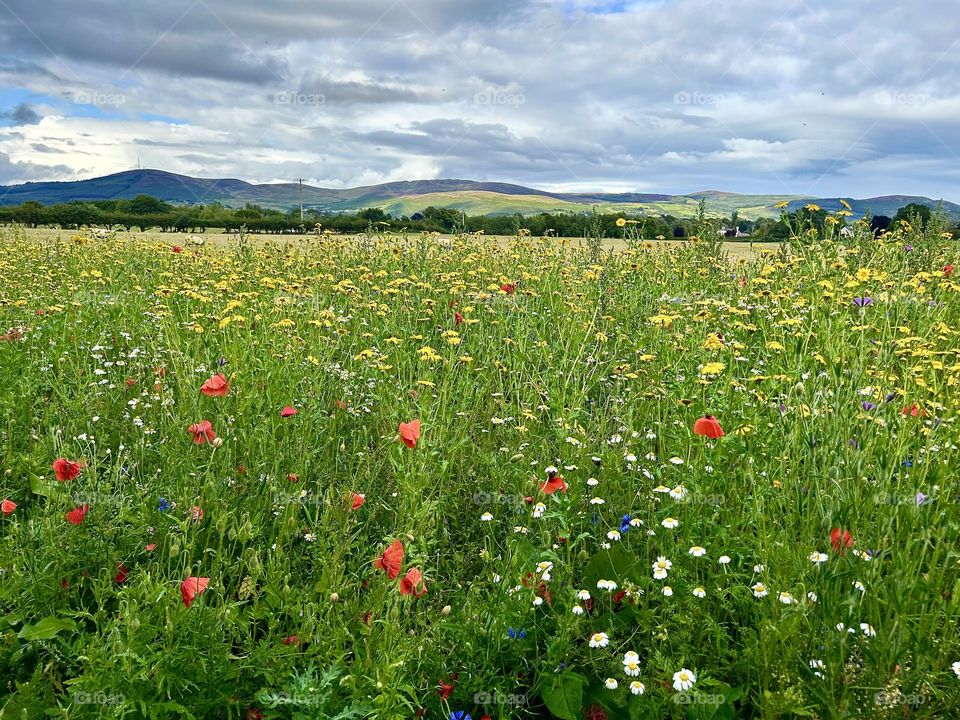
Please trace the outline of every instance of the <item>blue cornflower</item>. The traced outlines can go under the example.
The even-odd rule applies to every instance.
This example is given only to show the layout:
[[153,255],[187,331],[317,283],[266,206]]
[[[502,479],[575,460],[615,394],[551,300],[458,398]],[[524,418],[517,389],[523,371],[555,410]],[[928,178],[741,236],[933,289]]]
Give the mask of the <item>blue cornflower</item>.
[[471,715],[465,711],[451,711],[450,716],[450,720],[472,720]]
[[622,518],[620,528],[620,533],[626,533],[630,529],[630,525],[631,519],[629,514],[625,514]]
[[512,639],[523,639],[525,636],[525,629],[521,629],[518,633],[515,629],[511,627],[507,632],[508,636]]
[[158,510],[161,512],[165,512],[171,508],[170,504],[165,498],[161,497],[159,499]]

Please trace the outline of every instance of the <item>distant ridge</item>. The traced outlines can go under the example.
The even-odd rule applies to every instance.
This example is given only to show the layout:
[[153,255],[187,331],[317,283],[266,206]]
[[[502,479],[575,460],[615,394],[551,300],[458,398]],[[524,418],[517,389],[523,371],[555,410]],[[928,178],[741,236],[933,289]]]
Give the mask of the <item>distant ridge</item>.
[[[705,200],[709,213],[727,215],[736,210],[742,218],[775,217],[780,213],[774,206],[781,201],[788,201],[791,210],[812,202],[829,211],[841,209],[840,198],[822,198],[776,195],[748,195],[712,190],[680,195],[649,193],[607,193],[599,192],[557,193],[504,182],[483,182],[459,179],[437,179],[395,182],[345,189],[303,186],[304,207],[332,213],[378,207],[395,216],[410,215],[431,206],[458,209],[470,214],[489,215],[534,214],[544,212],[585,212],[594,207],[600,210],[686,217],[693,215],[700,200]],[[191,205],[219,203],[232,208],[252,203],[271,208],[286,210],[300,206],[300,186],[296,183],[254,184],[236,178],[208,179],[191,177],[154,169],[140,169],[121,172],[86,180],[66,182],[34,182],[0,187],[0,204],[7,205],[36,201],[46,205],[91,200],[130,199],[139,195],[149,195],[170,203]],[[925,197],[893,195],[864,199],[846,198],[857,217],[866,213],[892,215],[902,206],[913,202],[934,208],[938,202]],[[960,219],[960,205],[944,201],[943,209],[951,217]]]

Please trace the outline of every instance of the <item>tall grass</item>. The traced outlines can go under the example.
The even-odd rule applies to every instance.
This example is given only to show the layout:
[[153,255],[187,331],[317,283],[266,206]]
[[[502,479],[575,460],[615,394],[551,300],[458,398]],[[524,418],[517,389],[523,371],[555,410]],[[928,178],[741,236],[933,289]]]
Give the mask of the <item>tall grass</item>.
[[[844,244],[830,234],[793,243],[780,254],[734,264],[711,239],[665,250],[633,243],[624,253],[521,237],[507,247],[468,235],[442,245],[427,238],[325,238],[174,252],[170,244],[63,237],[52,242],[5,230],[0,247],[0,495],[17,504],[0,522],[0,717],[379,717],[601,718],[948,717],[960,703],[958,611],[960,576],[957,450],[960,362],[960,287],[950,273],[957,245],[939,229],[903,227],[879,240],[863,230]],[[396,539],[405,547],[399,576],[392,580],[372,563]],[[58,457],[80,462],[79,477],[59,483],[50,467]],[[726,434],[717,440],[693,433],[696,419],[714,415]],[[219,372],[230,382],[228,395],[208,398],[200,385]],[[208,419],[219,440],[194,445],[189,425]],[[400,442],[399,424],[418,418],[423,427],[414,448]],[[187,577],[211,579],[187,608],[180,586]],[[427,594],[401,594],[409,569],[422,570]],[[65,521],[68,510],[90,506],[79,526]],[[672,564],[663,579],[653,577],[660,557]],[[623,662],[635,652],[636,676]]]

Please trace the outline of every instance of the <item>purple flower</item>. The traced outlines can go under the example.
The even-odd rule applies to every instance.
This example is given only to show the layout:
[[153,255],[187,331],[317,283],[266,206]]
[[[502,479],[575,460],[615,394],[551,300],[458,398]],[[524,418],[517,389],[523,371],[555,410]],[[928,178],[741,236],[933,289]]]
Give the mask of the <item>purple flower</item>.
[[873,303],[872,298],[868,297],[853,297],[853,303],[859,307],[864,307]]
[[922,492],[918,492],[916,495],[916,505],[922,505],[928,498],[928,496]]
[[885,397],[885,402],[890,402],[896,398],[897,397],[896,393],[890,392],[892,393],[888,393]]
[[874,410],[878,407],[875,403],[867,401],[861,402],[861,407],[866,411],[870,411]]
[[904,251],[908,253],[913,251],[913,246],[909,244],[907,244],[906,246],[905,244]]

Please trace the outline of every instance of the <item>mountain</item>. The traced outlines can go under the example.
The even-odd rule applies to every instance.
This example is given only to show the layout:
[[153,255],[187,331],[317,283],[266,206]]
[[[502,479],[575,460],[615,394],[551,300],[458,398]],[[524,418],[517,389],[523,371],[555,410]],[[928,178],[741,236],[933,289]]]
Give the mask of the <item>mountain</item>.
[[[378,206],[394,216],[410,215],[431,206],[458,209],[470,214],[492,215],[533,214],[544,212],[586,212],[594,208],[603,211],[688,217],[694,214],[701,199],[705,201],[709,214],[726,216],[736,210],[742,218],[775,217],[780,213],[774,206],[785,199],[792,210],[812,202],[830,211],[841,209],[840,198],[821,198],[775,195],[745,195],[713,190],[680,195],[641,193],[556,193],[508,183],[449,179],[394,182],[346,189],[323,188],[304,185],[302,189],[304,208],[329,212],[349,211]],[[130,199],[142,194],[176,204],[201,204],[220,203],[231,208],[250,203],[283,210],[299,207],[301,188],[297,183],[254,184],[238,179],[202,179],[156,170],[145,169],[127,171],[87,180],[68,182],[36,182],[0,187],[0,204],[11,205],[33,200],[45,204],[111,199]],[[894,195],[859,200],[847,199],[858,217],[868,212],[893,216],[899,208],[909,203],[918,203],[934,208],[937,202],[924,197]],[[952,217],[960,220],[960,205],[944,201],[943,210]]]

